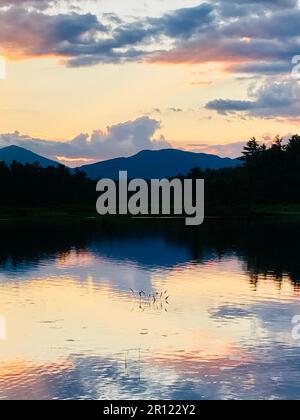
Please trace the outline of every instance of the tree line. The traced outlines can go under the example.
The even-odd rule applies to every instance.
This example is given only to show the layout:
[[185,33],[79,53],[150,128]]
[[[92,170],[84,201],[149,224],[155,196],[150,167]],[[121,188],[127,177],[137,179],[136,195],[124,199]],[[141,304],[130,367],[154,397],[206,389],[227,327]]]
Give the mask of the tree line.
[[[300,136],[294,135],[285,143],[281,137],[276,137],[273,143],[269,147],[253,137],[245,146],[240,159],[240,164],[236,167],[216,170],[196,168],[192,169],[189,174],[179,176],[180,178],[205,179],[205,205],[207,214],[219,214],[226,213],[242,214],[251,212],[256,206],[291,205],[300,204]],[[0,207],[33,207],[57,205],[83,205],[95,206],[97,196],[95,181],[90,180],[81,170],[72,170],[62,165],[55,167],[42,168],[38,163],[25,165],[15,162],[10,165],[0,162],[0,180],[1,186]]]
[[10,165],[6,165],[4,162],[0,162],[0,182],[1,188],[0,203],[0,207],[32,207],[71,204],[69,205],[75,205],[93,203],[95,194],[95,187],[93,182],[87,178],[84,172],[77,170],[73,171],[62,165],[44,168],[37,163],[24,165],[20,163],[14,162]]
[[204,171],[199,168],[194,168],[187,174],[187,178],[200,178],[205,179],[205,191],[206,209],[208,213],[249,213],[258,206],[294,205],[300,203],[300,136],[294,135],[286,142],[277,135],[270,147],[254,138],[249,140],[243,150],[242,155],[239,159],[241,163],[238,167],[215,170],[208,169]]

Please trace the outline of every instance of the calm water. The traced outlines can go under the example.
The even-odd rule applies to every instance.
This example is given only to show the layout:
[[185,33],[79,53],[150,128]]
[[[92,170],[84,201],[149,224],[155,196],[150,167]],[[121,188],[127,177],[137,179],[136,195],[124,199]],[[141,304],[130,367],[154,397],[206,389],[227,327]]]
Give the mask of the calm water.
[[293,340],[291,319],[300,312],[300,291],[299,224],[282,223],[225,225],[213,222],[197,231],[173,225],[166,226],[134,224],[130,227],[93,226],[92,222],[87,226],[14,228],[2,225],[0,252],[0,313],[3,325],[0,342],[0,399],[221,399],[238,398],[284,399],[300,397],[300,341]]

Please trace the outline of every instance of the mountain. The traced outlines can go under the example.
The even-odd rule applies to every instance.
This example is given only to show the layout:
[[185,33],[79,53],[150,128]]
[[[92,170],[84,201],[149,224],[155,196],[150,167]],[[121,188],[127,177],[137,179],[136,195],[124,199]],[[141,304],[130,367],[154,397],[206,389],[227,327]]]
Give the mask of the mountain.
[[[192,168],[197,167],[204,169],[210,168],[217,169],[236,166],[240,163],[238,160],[227,158],[221,158],[215,155],[189,152],[173,149],[167,149],[156,151],[143,151],[131,157],[125,158],[118,158],[97,163],[83,166],[79,169],[83,170],[91,179],[97,179],[104,178],[117,179],[119,176],[119,171],[127,171],[130,178],[154,179],[176,176],[179,174],[187,174]],[[56,166],[60,163],[41,156],[19,146],[9,146],[4,148],[0,149],[0,162],[3,161],[9,165],[14,161],[24,164],[29,163],[31,164],[37,162],[43,167]]]
[[105,178],[118,179],[119,175],[119,171],[127,171],[130,178],[153,179],[177,176],[179,174],[187,174],[193,168],[198,167],[202,169],[218,169],[237,166],[241,163],[237,159],[221,158],[215,155],[196,153],[173,149],[166,149],[157,151],[143,151],[131,157],[125,158],[119,158],[88,165],[82,166],[80,169],[84,171],[90,178],[95,179]]
[[56,162],[41,156],[21,147],[12,145],[4,148],[0,149],[0,162],[2,161],[6,163],[7,165],[11,165],[13,161],[24,164],[28,163],[32,164],[36,162],[40,164],[43,167],[53,166],[57,166],[59,162]]

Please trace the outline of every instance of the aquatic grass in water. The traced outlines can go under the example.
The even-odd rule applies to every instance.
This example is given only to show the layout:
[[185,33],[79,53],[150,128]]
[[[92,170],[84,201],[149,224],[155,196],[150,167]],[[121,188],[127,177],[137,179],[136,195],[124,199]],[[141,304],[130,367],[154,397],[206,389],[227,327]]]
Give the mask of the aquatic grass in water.
[[155,310],[159,311],[159,310],[167,312],[167,308],[169,304],[169,299],[168,290],[160,291],[161,292],[155,291],[151,291],[150,293],[146,293],[142,290],[138,292],[130,288],[135,303],[138,304],[140,310],[143,312],[148,309]]

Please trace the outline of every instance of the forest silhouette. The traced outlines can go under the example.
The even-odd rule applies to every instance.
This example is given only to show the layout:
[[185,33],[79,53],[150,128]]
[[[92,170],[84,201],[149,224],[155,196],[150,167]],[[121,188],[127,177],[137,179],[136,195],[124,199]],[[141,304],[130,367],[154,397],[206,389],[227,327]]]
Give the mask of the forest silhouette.
[[252,138],[245,146],[240,159],[241,165],[236,167],[217,170],[202,170],[198,168],[193,168],[187,176],[189,178],[205,178],[205,193],[206,209],[211,213],[221,213],[248,214],[259,208],[264,209],[279,206],[294,206],[300,204],[300,136],[294,135],[285,143],[278,135],[270,147]]
[[[268,209],[274,206],[292,206],[300,204],[300,136],[294,135],[286,143],[280,137],[276,137],[272,145],[267,146],[253,138],[246,144],[240,158],[241,165],[235,167],[216,170],[196,168],[191,169],[190,173],[178,175],[179,178],[205,179],[205,198],[206,214],[218,215],[227,214],[249,214],[259,207]],[[75,210],[79,205],[94,207],[97,198],[96,189],[96,182],[89,179],[84,172],[77,170],[72,170],[62,165],[55,167],[44,168],[37,164],[22,164],[14,162],[9,166],[0,161],[0,177],[1,187],[0,208],[26,208],[72,205]]]

